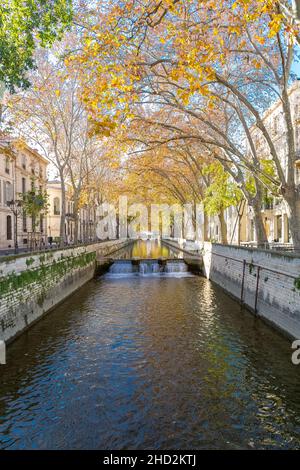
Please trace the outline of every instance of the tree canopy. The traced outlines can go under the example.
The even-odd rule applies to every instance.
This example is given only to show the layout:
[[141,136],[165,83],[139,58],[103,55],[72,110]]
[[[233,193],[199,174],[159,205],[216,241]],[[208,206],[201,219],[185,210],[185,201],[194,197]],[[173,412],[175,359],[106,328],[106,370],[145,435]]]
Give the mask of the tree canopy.
[[[281,197],[287,208],[293,242],[300,246],[300,199],[297,185],[295,168],[299,153],[297,137],[297,115],[290,95],[297,87],[294,63],[299,62],[300,26],[292,0],[133,0],[122,2],[115,0],[86,2],[82,0],[78,5],[74,19],[72,32],[63,53],[64,65],[58,64],[65,74],[58,70],[48,79],[47,86],[40,87],[38,81],[39,73],[31,74],[34,86],[20,98],[23,109],[23,133],[28,124],[50,114],[53,121],[59,120],[68,106],[62,104],[65,90],[70,91],[71,76],[76,77],[73,97],[78,105],[83,107],[87,116],[87,136],[113,145],[121,163],[119,168],[112,170],[123,183],[118,185],[120,192],[129,191],[148,201],[154,197],[162,200],[203,201],[209,214],[221,211],[241,196],[253,210],[257,239],[267,242],[261,210],[264,197]],[[69,22],[67,3],[56,1],[62,8],[53,23],[55,31],[50,34],[47,28],[31,28],[40,38],[41,45],[51,43]],[[267,110],[272,106],[280,110],[282,131],[274,130],[274,121],[269,119]],[[73,163],[65,166],[66,177],[72,180],[73,168],[81,168],[81,158],[76,154],[77,163],[70,159],[67,151],[67,160]],[[37,113],[32,103],[48,101],[50,95],[52,105]],[[75,147],[68,134],[68,148]],[[49,132],[49,124],[46,118],[46,132]]]
[[26,72],[34,67],[34,52],[38,43],[45,48],[51,46],[56,39],[60,38],[63,32],[70,24],[72,17],[72,0],[2,0],[0,7],[0,80],[10,91],[14,91],[16,87],[27,87],[29,83]]

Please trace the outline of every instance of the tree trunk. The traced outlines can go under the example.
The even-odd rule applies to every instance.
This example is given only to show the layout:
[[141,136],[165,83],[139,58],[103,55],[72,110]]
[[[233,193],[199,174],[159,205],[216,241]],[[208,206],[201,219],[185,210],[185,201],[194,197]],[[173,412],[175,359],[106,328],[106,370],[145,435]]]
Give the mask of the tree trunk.
[[209,239],[208,232],[208,228],[209,224],[208,217],[205,211],[204,211],[203,228],[203,238],[204,242],[207,242]]
[[220,220],[221,236],[221,240],[222,244],[228,244],[227,233],[227,226],[224,215],[224,211],[223,210],[218,214],[219,222]]
[[73,208],[74,214],[73,212],[74,218],[74,244],[77,245],[78,243],[78,238],[79,220],[78,202],[75,198],[74,203],[74,210]]
[[61,205],[61,210],[60,229],[60,245],[62,246],[64,245],[66,241],[65,230],[66,210],[66,191],[64,179],[64,177],[61,173],[60,177],[61,181],[61,194],[62,198]]
[[260,200],[253,202],[252,206],[254,217],[254,221],[256,237],[257,245],[258,248],[267,248],[268,246],[268,240],[264,223],[263,222],[263,216],[261,210],[261,204]]
[[289,224],[289,228],[291,236],[291,240],[293,244],[295,249],[300,249],[300,200],[299,196],[294,187],[286,189],[283,196],[286,207]]
[[74,213],[74,244],[77,245],[78,243],[78,236],[79,222],[79,218],[78,213]]

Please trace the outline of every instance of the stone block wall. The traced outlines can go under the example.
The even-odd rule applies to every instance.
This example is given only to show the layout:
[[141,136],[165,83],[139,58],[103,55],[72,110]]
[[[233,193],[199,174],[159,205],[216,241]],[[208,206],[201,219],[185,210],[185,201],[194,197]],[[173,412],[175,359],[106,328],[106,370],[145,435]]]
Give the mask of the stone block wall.
[[10,341],[22,332],[30,325],[87,282],[94,277],[97,256],[106,256],[127,244],[126,241],[118,240],[78,247],[62,249],[33,255],[29,254],[0,259],[0,340]]
[[261,250],[215,244],[205,243],[203,250],[203,260],[204,274],[210,279],[236,298],[256,314],[269,321],[289,336],[295,338],[300,338],[300,258],[292,254],[284,254],[269,250]]

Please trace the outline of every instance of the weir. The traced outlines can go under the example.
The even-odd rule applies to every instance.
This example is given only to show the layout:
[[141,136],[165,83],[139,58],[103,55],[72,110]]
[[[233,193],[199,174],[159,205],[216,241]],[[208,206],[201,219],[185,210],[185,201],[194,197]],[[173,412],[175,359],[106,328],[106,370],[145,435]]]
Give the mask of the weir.
[[146,276],[153,275],[182,277],[190,273],[197,274],[202,273],[202,256],[198,253],[189,252],[180,248],[178,244],[172,244],[164,241],[156,240],[136,240],[136,241],[117,251],[111,257],[104,257],[98,256],[97,261],[97,274],[100,275],[108,272],[109,275],[118,275],[122,276],[129,275],[142,275]]
[[108,271],[108,276],[126,276],[130,275],[139,276],[173,276],[182,277],[190,275],[187,264],[182,259],[133,259],[131,260],[118,260],[113,262]]

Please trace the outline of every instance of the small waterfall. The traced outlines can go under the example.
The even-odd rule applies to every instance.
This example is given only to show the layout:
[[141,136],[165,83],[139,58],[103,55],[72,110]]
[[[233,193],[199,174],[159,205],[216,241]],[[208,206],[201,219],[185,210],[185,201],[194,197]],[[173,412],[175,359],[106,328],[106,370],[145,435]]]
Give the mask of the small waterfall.
[[111,274],[118,274],[122,275],[131,274],[137,272],[138,272],[138,266],[131,263],[133,262],[125,260],[121,260],[113,263],[110,267],[108,272]]
[[174,260],[147,260],[142,259],[140,260],[121,260],[115,261],[109,269],[107,276],[116,278],[125,277],[136,277],[140,276],[145,277],[189,277],[193,275],[188,271],[188,267],[183,260],[176,259]]
[[161,272],[160,267],[161,269],[161,267],[158,262],[159,261],[154,261],[148,260],[146,261],[141,261],[139,264],[139,272],[141,275],[156,274]]
[[179,260],[175,260],[173,261],[167,261],[166,266],[166,272],[169,273],[188,273],[188,267],[184,261]]

